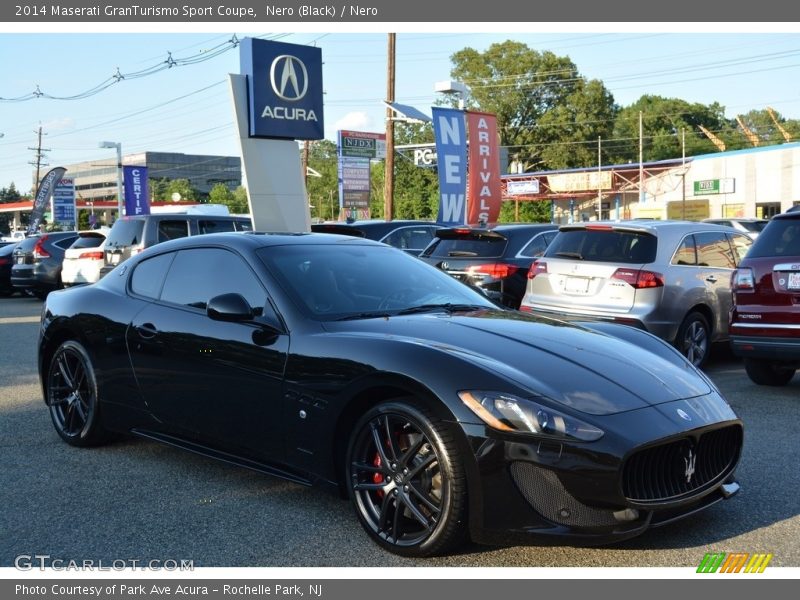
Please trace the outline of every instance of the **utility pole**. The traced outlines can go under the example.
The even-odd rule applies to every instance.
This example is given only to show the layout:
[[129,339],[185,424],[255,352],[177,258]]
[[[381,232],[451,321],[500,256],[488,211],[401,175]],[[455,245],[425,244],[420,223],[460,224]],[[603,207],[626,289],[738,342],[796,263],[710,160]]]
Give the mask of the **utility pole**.
[[36,174],[34,186],[34,194],[39,185],[41,167],[48,166],[48,162],[44,162],[47,157],[44,153],[52,150],[47,148],[42,148],[42,138],[43,134],[42,127],[40,124],[38,131],[34,131],[37,135],[37,147],[28,147],[28,149],[35,152],[35,161],[29,161],[30,164],[36,167]]
[[597,194],[598,192],[597,203],[597,217],[598,221],[602,220],[602,189],[601,184],[602,170],[601,166],[602,162],[601,153],[601,138],[602,137],[598,136],[598,143],[597,147],[598,157],[598,172],[597,183],[598,187]]
[[644,190],[644,180],[643,157],[643,116],[642,111],[639,111],[639,204],[643,203],[645,199]]
[[301,171],[305,187],[306,185],[306,193],[307,189],[308,165],[309,159],[310,141],[305,139],[301,158]]
[[[387,221],[393,218],[394,167],[394,129],[393,112],[391,108],[387,107],[386,114],[386,147],[385,170],[384,205],[384,217]],[[388,33],[387,94],[386,102],[391,103],[395,102],[395,51],[396,33]]]

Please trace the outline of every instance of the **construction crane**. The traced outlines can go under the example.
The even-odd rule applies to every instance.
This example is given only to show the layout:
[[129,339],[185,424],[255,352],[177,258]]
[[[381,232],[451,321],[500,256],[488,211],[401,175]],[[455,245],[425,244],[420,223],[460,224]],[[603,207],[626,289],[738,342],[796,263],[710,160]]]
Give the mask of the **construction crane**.
[[758,147],[760,145],[760,141],[757,135],[751,130],[747,127],[739,115],[735,118],[737,122],[750,142],[754,147]]
[[775,111],[770,107],[765,108],[772,119],[775,125],[783,136],[786,142],[792,142],[792,136],[782,127],[777,118]]
[[719,138],[706,128],[699,124],[699,128],[714,145],[721,151],[726,151],[726,144]]

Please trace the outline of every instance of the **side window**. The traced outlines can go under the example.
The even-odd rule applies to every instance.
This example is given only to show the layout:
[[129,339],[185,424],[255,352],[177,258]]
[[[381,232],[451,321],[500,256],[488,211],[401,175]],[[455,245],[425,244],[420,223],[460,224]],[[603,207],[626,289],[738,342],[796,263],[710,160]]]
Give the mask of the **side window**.
[[531,240],[528,243],[520,252],[520,256],[529,257],[538,257],[543,255],[548,245],[548,241],[545,234],[538,234]]
[[224,232],[230,232],[234,231],[234,225],[233,221],[227,220],[213,220],[209,219],[207,220],[200,220],[198,223],[198,232],[201,234],[206,234]]
[[697,261],[695,243],[693,235],[687,235],[682,241],[674,255],[672,262],[673,265],[696,265]]
[[158,222],[157,235],[157,239],[159,243],[170,240],[189,236],[188,222],[185,220],[163,220]]
[[134,270],[130,280],[131,291],[138,295],[153,299],[158,299],[164,280],[167,271],[175,255],[174,252],[157,256],[140,262]]
[[74,237],[68,237],[54,243],[54,245],[62,249],[67,249],[79,238],[76,236]]
[[421,226],[423,227],[407,227],[399,229],[395,231],[383,238],[382,242],[397,248],[417,250],[422,250],[429,244],[433,237],[433,234],[430,227]]
[[737,234],[728,234],[734,254],[735,262],[737,266],[745,256],[750,248],[753,242],[750,238],[745,235]]
[[248,219],[246,220],[238,220],[234,221],[236,231],[253,231],[252,221]]
[[208,300],[218,295],[228,293],[240,293],[259,315],[267,300],[266,293],[253,272],[240,256],[226,250],[215,248],[197,248],[178,252],[170,270],[161,295],[161,300],[173,303],[202,309],[206,308]]
[[735,263],[727,236],[724,232],[704,232],[695,234],[697,246],[697,251],[698,265],[716,268],[726,268],[731,269],[735,268]]

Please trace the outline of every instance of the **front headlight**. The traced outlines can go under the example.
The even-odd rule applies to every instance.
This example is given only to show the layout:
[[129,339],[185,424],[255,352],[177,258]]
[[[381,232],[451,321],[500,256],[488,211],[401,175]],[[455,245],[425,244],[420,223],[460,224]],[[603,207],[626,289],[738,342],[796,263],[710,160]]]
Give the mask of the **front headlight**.
[[528,433],[586,441],[596,441],[604,435],[603,431],[585,422],[533,401],[500,392],[472,391],[460,391],[458,394],[463,403],[484,422],[491,427],[500,431]]

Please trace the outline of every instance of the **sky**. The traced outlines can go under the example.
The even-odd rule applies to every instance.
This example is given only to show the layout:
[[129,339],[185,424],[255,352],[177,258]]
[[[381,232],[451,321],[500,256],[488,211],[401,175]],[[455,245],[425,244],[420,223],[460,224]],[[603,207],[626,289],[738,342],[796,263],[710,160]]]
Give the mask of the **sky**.
[[[757,32],[712,31],[706,26],[646,24],[629,24],[615,30],[542,24],[491,24],[478,31],[475,25],[407,24],[376,26],[374,34],[357,31],[298,30],[278,32],[232,30],[233,24],[220,24],[203,31],[158,31],[164,27],[150,27],[157,33],[102,31],[102,24],[87,33],[30,30],[18,33],[0,26],[0,177],[0,189],[14,183],[22,193],[30,189],[38,126],[44,130],[43,145],[49,167],[115,156],[114,150],[98,149],[99,141],[121,142],[123,154],[152,151],[229,155],[239,155],[226,74],[239,72],[239,51],[230,41],[250,36],[321,47],[323,59],[326,139],[335,140],[336,130],[385,131],[387,31],[396,30],[396,100],[428,112],[438,97],[433,84],[450,78],[451,54],[468,46],[480,51],[508,39],[525,43],[533,49],[570,57],[585,78],[602,80],[620,106],[631,104],[644,94],[677,97],[691,102],[723,104],[729,117],[770,106],[785,118],[800,118],[800,27],[757,25]],[[36,92],[58,97],[83,96],[78,99],[25,98]],[[112,81],[118,81],[102,91],[93,92]]]

